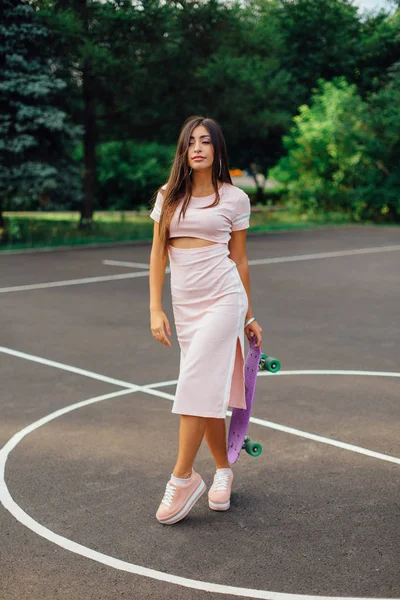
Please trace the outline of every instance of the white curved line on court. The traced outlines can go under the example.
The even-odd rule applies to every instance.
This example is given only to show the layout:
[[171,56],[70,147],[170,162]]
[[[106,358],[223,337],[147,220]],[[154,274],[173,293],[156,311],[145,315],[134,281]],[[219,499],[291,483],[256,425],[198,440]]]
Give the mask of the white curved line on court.
[[[97,380],[127,388],[133,392],[143,392],[153,396],[159,397],[173,401],[174,395],[155,389],[175,385],[178,380],[169,380],[141,386],[122,380],[111,378],[100,374],[47,359],[0,346],[0,351],[13,356],[76,374],[82,375]],[[276,423],[251,417],[250,422],[283,432],[347,450],[389,462],[400,464],[400,459],[395,457],[343,442]],[[392,372],[386,372],[331,370],[298,370],[294,371],[280,371],[274,374],[264,371],[259,371],[258,376],[316,375],[350,375],[394,377],[400,377],[400,373]],[[228,416],[232,414],[228,411]]]
[[[0,500],[3,505],[17,520],[40,536],[57,545],[67,550],[116,569],[189,588],[222,594],[269,600],[386,600],[384,599],[315,596],[283,593],[236,587],[190,579],[169,574],[137,565],[100,553],[57,534],[43,526],[27,514],[12,498],[5,480],[5,470],[7,459],[10,453],[24,437],[43,425],[67,413],[85,406],[127,394],[141,391],[170,399],[174,397],[152,389],[148,386],[135,386],[129,383],[130,388],[95,397],[58,410],[36,421],[13,436],[0,451]],[[334,440],[330,440],[304,432],[258,419],[252,417],[252,422],[268,427],[272,425],[282,431],[328,443],[339,444]],[[377,453],[339,442],[341,448],[361,450],[371,456],[385,460],[391,460],[400,464],[400,459]],[[62,369],[62,364],[42,359],[42,363]],[[159,386],[173,385],[171,381],[150,385]],[[394,377],[400,374],[394,373]],[[73,373],[78,371],[74,368]]]
[[[85,406],[138,391],[131,389],[125,389],[95,397],[58,410],[42,418],[28,426],[13,436],[0,451],[0,500],[3,505],[17,520],[40,536],[65,549],[74,553],[119,570],[186,587],[214,593],[270,600],[372,600],[363,598],[313,596],[307,595],[290,594],[229,586],[180,577],[137,565],[100,553],[53,532],[36,521],[31,517],[13,500],[5,481],[5,469],[7,459],[10,453],[25,436],[47,423],[67,413]],[[268,423],[257,419],[258,425]]]

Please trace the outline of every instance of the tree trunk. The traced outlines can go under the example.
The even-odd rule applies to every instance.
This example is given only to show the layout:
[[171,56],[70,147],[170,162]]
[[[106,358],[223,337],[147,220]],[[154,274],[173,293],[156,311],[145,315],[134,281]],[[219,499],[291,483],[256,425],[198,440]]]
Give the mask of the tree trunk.
[[8,240],[8,237],[7,224],[4,218],[3,213],[3,201],[1,197],[0,198],[0,246],[6,244]]
[[256,203],[260,203],[263,204],[264,200],[264,193],[263,186],[260,185],[257,178],[258,171],[258,167],[256,163],[251,163],[250,168],[253,178],[254,179],[257,191],[256,194]]
[[[83,187],[83,200],[79,228],[91,229],[92,225],[93,211],[96,182],[96,159],[95,154],[97,138],[96,115],[96,106],[94,88],[94,81],[92,75],[90,62],[87,59],[83,69],[84,132],[84,164]],[[89,35],[89,24],[87,3],[85,0],[81,6],[81,15],[87,35]]]
[[95,100],[92,91],[90,77],[85,68],[83,79],[84,107],[84,164],[83,187],[83,199],[80,222],[80,228],[91,228],[92,222],[94,201],[96,180],[96,160],[95,156],[96,142],[96,129]]

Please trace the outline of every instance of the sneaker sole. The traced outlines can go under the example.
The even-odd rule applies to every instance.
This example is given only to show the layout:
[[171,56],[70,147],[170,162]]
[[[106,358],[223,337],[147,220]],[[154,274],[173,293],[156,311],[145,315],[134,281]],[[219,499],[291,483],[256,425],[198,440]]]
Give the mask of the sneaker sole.
[[229,499],[226,503],[222,504],[213,503],[213,502],[209,500],[209,506],[212,510],[219,511],[224,511],[229,509],[230,507],[230,501]]
[[200,498],[205,491],[206,490],[206,486],[203,479],[200,484],[189,499],[181,511],[175,516],[168,519],[162,520],[158,519],[161,524],[167,524],[165,525],[173,524],[183,519],[187,515],[194,505]]

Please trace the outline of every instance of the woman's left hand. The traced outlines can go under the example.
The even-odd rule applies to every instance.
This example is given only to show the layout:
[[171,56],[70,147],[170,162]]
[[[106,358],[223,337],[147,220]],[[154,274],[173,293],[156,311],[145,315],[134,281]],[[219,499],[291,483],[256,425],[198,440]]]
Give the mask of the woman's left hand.
[[257,322],[258,321],[254,321],[248,325],[245,329],[245,333],[250,343],[252,341],[254,337],[255,337],[257,341],[255,345],[254,344],[254,348],[261,347],[262,339],[262,329]]

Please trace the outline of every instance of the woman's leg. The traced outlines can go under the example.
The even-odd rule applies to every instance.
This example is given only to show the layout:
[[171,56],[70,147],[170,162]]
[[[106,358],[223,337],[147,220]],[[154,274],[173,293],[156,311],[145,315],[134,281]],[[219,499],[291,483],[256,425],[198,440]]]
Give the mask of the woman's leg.
[[230,467],[227,456],[226,431],[225,422],[225,418],[206,418],[205,435],[205,439],[216,464],[217,469]]
[[179,437],[179,445],[178,458],[175,467],[173,471],[173,475],[178,478],[189,478],[192,472],[192,468],[195,458],[204,436],[207,418],[185,415],[181,415]]

